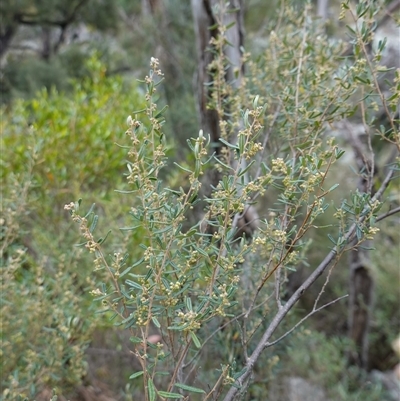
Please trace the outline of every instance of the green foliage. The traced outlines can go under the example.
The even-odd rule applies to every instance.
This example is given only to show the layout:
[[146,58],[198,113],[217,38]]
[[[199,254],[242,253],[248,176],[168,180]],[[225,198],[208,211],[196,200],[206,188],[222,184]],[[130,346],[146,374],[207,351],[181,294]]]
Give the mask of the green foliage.
[[9,55],[3,69],[2,86],[2,97],[1,102],[8,105],[14,98],[30,99],[34,98],[37,93],[46,87],[49,92],[51,88],[56,88],[58,92],[62,93],[74,91],[74,85],[70,79],[81,79],[90,77],[90,73],[86,66],[87,54],[87,50],[82,49],[78,46],[71,45],[59,55],[53,57],[49,60],[44,60],[32,55]]
[[[93,38],[85,43],[72,39],[72,43],[67,43],[68,33],[72,28],[83,26],[90,31],[96,31],[99,36],[104,36],[106,32],[116,32],[119,24],[116,2],[108,0],[75,0],[67,2],[60,0],[31,0],[13,1],[5,0],[0,7],[2,47],[1,52],[4,59],[1,77],[1,104],[8,104],[17,97],[32,98],[36,92],[44,87],[50,90],[54,85],[60,92],[71,88],[70,79],[80,77],[86,73],[83,60],[91,50],[100,49],[104,44],[104,38],[100,39],[93,34]],[[21,52],[20,47],[27,50]]]
[[[151,71],[144,81],[146,88],[145,101],[139,100],[136,86],[123,84],[119,78],[107,77],[104,65],[92,57],[86,67],[90,75],[81,82],[74,81],[70,98],[56,90],[42,91],[31,101],[18,101],[9,109],[2,109],[2,149],[13,150],[2,155],[2,181],[5,187],[2,226],[2,315],[9,318],[2,327],[2,375],[3,397],[34,396],[43,385],[58,387],[64,394],[84,376],[83,352],[91,332],[106,320],[130,334],[131,350],[141,367],[131,373],[127,387],[137,399],[221,399],[243,379],[244,391],[253,377],[255,384],[242,399],[260,399],[279,368],[286,374],[303,374],[307,365],[310,380],[330,388],[333,399],[359,399],[378,400],[379,387],[359,388],[364,379],[356,368],[343,377],[346,366],[345,352],[351,345],[344,339],[310,331],[298,333],[285,351],[281,342],[304,316],[299,309],[277,319],[289,303],[284,297],[288,274],[303,265],[314,269],[329,249],[333,251],[332,263],[311,303],[310,316],[320,311],[322,298],[340,258],[351,248],[349,241],[353,227],[358,245],[377,234],[376,217],[383,205],[370,194],[357,191],[355,173],[351,193],[337,193],[344,151],[327,133],[329,126],[352,117],[358,108],[367,132],[399,147],[393,108],[400,95],[394,90],[387,100],[376,82],[380,74],[379,57],[370,60],[364,48],[371,38],[372,23],[352,31],[357,59],[353,62],[340,57],[344,45],[332,42],[312,19],[309,7],[287,6],[269,40],[269,47],[259,56],[244,55],[248,72],[239,91],[224,81],[230,64],[223,52],[227,45],[226,27],[219,25],[213,65],[213,93],[209,103],[219,114],[223,145],[220,158],[210,157],[208,135],[202,131],[188,141],[189,160],[174,164],[167,155],[172,138],[164,123],[168,114],[184,127],[190,120],[191,105],[183,95],[173,103],[177,111],[169,114],[159,96],[162,76],[157,59],[151,59]],[[382,303],[396,303],[390,278],[393,271],[379,267]],[[79,227],[87,253],[74,249],[70,224],[64,220],[63,204]],[[208,168],[219,170],[222,178],[208,197],[202,197],[203,175]],[[386,108],[390,126],[376,132],[371,117],[376,106]],[[240,227],[243,216],[257,208],[260,215],[257,231]],[[375,16],[364,1],[353,16],[357,20],[363,15]],[[252,360],[257,349],[272,347],[280,357],[262,354]],[[81,196],[97,205],[81,215]],[[204,216],[193,224],[193,209],[202,204]],[[99,313],[97,318],[89,318],[91,300]],[[145,48],[149,37],[131,44]],[[384,334],[392,339],[395,331],[387,326]],[[74,59],[73,54],[64,54],[64,60]],[[122,234],[113,230],[119,224]],[[387,314],[377,317],[383,323]],[[124,125],[128,113],[128,132]],[[177,25],[186,23],[177,17]],[[110,196],[115,188],[120,194]]]
[[[106,77],[104,65],[93,56],[86,66],[92,74],[82,82],[73,82],[73,92],[70,97],[54,90],[49,93],[43,90],[32,100],[19,100],[10,108],[3,108],[1,122],[1,154],[2,207],[1,216],[1,273],[2,277],[1,308],[2,323],[1,334],[3,347],[1,358],[3,399],[32,398],[45,386],[59,388],[58,394],[66,394],[79,384],[86,373],[84,352],[94,328],[101,324],[91,311],[87,289],[96,285],[88,259],[74,245],[75,239],[62,208],[66,197],[85,195],[98,201],[100,207],[106,203],[113,210],[107,214],[117,219],[122,208],[128,209],[130,205],[120,201],[114,204],[106,200],[108,195],[123,179],[122,175],[125,151],[114,144],[114,133],[120,131],[124,123],[124,110],[139,106],[134,85],[128,86],[115,77]],[[122,235],[114,235],[115,241],[126,241]],[[129,90],[130,96],[121,96]]]
[[[308,379],[317,386],[328,390],[327,395],[328,399],[345,401],[354,400],[379,401],[383,399],[388,399],[382,386],[370,382],[367,377],[366,373],[355,367],[347,366],[346,352],[351,346],[346,338],[340,337],[329,337],[322,333],[308,330],[302,330],[291,338],[290,345],[287,349],[287,353],[279,363],[283,366],[288,366],[290,371],[282,370],[280,374],[304,377]],[[366,385],[359,385],[365,381]]]
[[[58,387],[65,393],[80,382],[85,373],[84,351],[91,334],[93,318],[82,298],[82,294],[73,288],[81,281],[78,272],[78,262],[79,252],[66,251],[55,261],[43,252],[37,259],[25,245],[26,239],[26,222],[33,204],[29,195],[32,179],[29,166],[24,174],[8,177],[3,192],[1,220],[1,273],[2,277],[1,308],[2,323],[1,328],[1,384],[2,392],[1,399],[8,400],[23,399],[27,397],[33,398],[44,385]],[[86,284],[91,281],[87,277]]]
[[57,87],[60,91],[69,89],[69,81],[65,69],[59,60],[52,60],[48,62],[40,60],[35,57],[26,57],[22,60],[18,57],[9,57],[7,64],[4,68],[4,74],[3,81],[4,85],[3,90],[2,102],[5,103],[13,97],[23,97],[32,96],[44,87],[50,88]]
[[67,2],[60,0],[21,0],[16,2],[11,0],[7,0],[3,2],[0,10],[2,19],[4,22],[3,30],[11,24],[26,23],[41,26],[69,24],[81,22],[85,22],[101,30],[115,28],[117,20],[117,13],[115,1],[107,0],[74,0]]
[[[29,141],[22,139],[28,136],[33,136],[40,157],[33,170],[35,185],[34,191],[42,200],[44,196],[51,196],[56,204],[68,194],[73,194],[74,197],[93,188],[95,183],[98,188],[114,188],[118,183],[114,180],[124,172],[125,151],[115,146],[116,132],[123,130],[123,111],[140,106],[134,86],[123,86],[120,77],[105,77],[106,69],[96,58],[92,58],[86,66],[91,72],[91,76],[84,79],[82,83],[75,81],[73,85],[73,93],[69,97],[55,90],[49,92],[44,89],[32,100],[18,100],[9,111],[3,108],[1,123],[3,148],[14,150],[3,155],[2,166],[2,180],[12,172],[17,174],[24,170],[29,158],[27,149]],[[127,96],[130,92],[129,101]]]
[[[353,246],[359,246],[378,232],[374,222],[381,208],[380,200],[356,189],[350,194],[340,197],[328,227],[318,224],[330,205],[329,196],[339,185],[331,167],[340,160],[345,152],[325,133],[328,125],[351,117],[359,106],[365,118],[373,106],[368,96],[354,104],[353,94],[364,90],[362,74],[370,74],[374,83],[379,73],[379,64],[370,64],[357,58],[354,65],[338,64],[343,46],[330,43],[310,17],[310,7],[301,10],[288,7],[281,30],[270,35],[270,48],[256,61],[250,61],[250,75],[238,92],[224,81],[229,62],[224,55],[226,27],[219,25],[219,36],[214,39],[215,57],[212,65],[213,91],[209,105],[219,114],[223,148],[219,158],[208,157],[210,144],[202,130],[188,142],[193,160],[183,166],[176,164],[188,180],[172,190],[162,179],[161,171],[167,167],[164,108],[158,106],[156,93],[162,78],[157,59],[152,58],[150,72],[143,82],[146,86],[146,108],[128,117],[130,144],[126,195],[131,193],[136,202],[123,228],[127,233],[143,229],[140,256],[132,258],[124,251],[119,251],[109,258],[103,248],[104,239],[96,240],[95,234],[98,218],[94,211],[80,215],[80,202],[69,202],[65,207],[79,226],[87,248],[94,256],[95,270],[105,271],[108,277],[91,291],[95,301],[100,304],[99,311],[111,316],[116,325],[130,332],[133,351],[141,365],[141,370],[132,373],[131,380],[140,384],[145,398],[189,396],[193,399],[230,399],[228,390],[248,382],[253,364],[242,362],[261,358],[257,350],[271,346],[280,340],[268,341],[286,314],[282,296],[287,275],[301,264],[310,264],[309,245],[316,235],[326,235],[331,243],[330,267],[315,299],[310,315],[322,310],[321,297],[340,258]],[[315,367],[315,380],[321,380],[328,387],[339,379],[346,364],[343,341],[314,335],[306,347],[316,347],[309,364]],[[273,200],[263,213],[258,230],[250,241],[239,234],[239,221],[268,190]],[[222,178],[209,197],[201,199],[201,176],[209,165],[219,170]],[[223,329],[222,337],[241,340],[239,348],[231,344],[223,348],[213,348],[213,357],[210,361],[208,345],[215,342]],[[200,200],[205,203],[204,219],[193,225],[189,223],[190,211]],[[293,330],[284,323],[278,334],[284,338]],[[345,383],[338,393],[354,392],[351,384]],[[387,101],[376,84],[375,89],[382,106]],[[362,32],[355,32],[357,44],[367,40]],[[150,342],[150,332],[161,333],[158,341]],[[299,364],[305,354],[292,354],[293,360]],[[197,366],[206,366],[208,372],[200,372]],[[356,238],[355,245],[349,245],[352,237]],[[329,262],[319,264],[326,270]],[[395,116],[387,113],[392,122]]]

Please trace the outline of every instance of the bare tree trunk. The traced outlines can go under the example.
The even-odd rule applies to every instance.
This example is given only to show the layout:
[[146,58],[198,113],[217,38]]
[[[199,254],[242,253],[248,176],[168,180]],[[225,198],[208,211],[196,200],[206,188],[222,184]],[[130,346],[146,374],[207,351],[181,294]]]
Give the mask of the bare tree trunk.
[[223,21],[218,21],[216,6],[224,4],[217,0],[192,0],[192,5],[196,36],[198,60],[197,94],[198,96],[198,110],[201,127],[205,132],[210,134],[217,154],[219,154],[220,138],[219,120],[220,118],[216,110],[212,110],[207,107],[212,91],[215,90],[212,83],[213,79],[208,67],[215,57],[213,46],[210,42],[212,38],[216,38],[218,34],[218,22],[227,25],[234,23],[226,32],[226,38],[232,44],[224,49],[224,53],[230,63],[227,69],[225,78],[228,84],[237,89],[240,87],[243,73],[242,56],[241,50],[243,43],[243,9],[241,0],[231,0],[226,7],[230,12],[224,12],[221,17]]
[[219,117],[217,111],[212,109],[206,108],[212,91],[212,77],[208,70],[208,68],[214,57],[213,53],[210,50],[210,44],[211,38],[216,38],[218,33],[216,25],[217,23],[212,9],[216,1],[212,0],[192,0],[192,6],[197,46],[198,63],[197,80],[198,111],[200,124],[205,133],[210,135],[213,146],[217,154],[219,153],[219,140],[220,136],[219,121]]
[[317,5],[317,14],[324,22],[328,17],[328,10],[329,0],[318,0]]
[[[357,242],[357,236],[351,241],[354,248],[350,251],[349,258],[350,277],[349,278],[349,307],[348,324],[349,336],[356,348],[355,351],[349,353],[348,357],[349,363],[354,364],[364,369],[367,369],[368,363],[368,339],[372,308],[373,307],[375,282],[371,270],[370,253],[368,249],[371,247],[371,241],[366,241],[359,247],[356,246]],[[369,155],[359,137],[350,130],[349,131],[351,145],[352,145],[360,175],[358,190],[362,193],[369,193],[373,197],[373,181],[376,171],[373,160],[373,154]]]
[[[227,3],[219,0],[192,0],[192,6],[196,36],[198,60],[197,92],[198,98],[198,111],[200,124],[206,135],[210,134],[213,150],[218,158],[220,156],[222,143],[220,141],[221,135],[220,124],[222,120],[227,120],[226,115],[229,115],[228,105],[222,117],[216,110],[208,108],[209,99],[214,91],[220,89],[214,87],[212,74],[208,67],[218,55],[213,47],[212,39],[216,39],[219,33],[218,25],[229,26],[225,33],[227,41],[231,44],[224,47],[224,55],[229,61],[225,74],[225,83],[235,89],[239,89],[241,84],[244,71],[242,60],[242,53],[244,38],[243,4],[241,0],[232,0]],[[246,234],[248,239],[258,226],[258,214],[252,206],[247,205],[243,213],[235,217],[234,225],[237,229],[237,237]],[[216,186],[222,177],[216,170],[209,173],[206,191],[211,191],[211,188]],[[233,133],[231,138],[224,138],[233,144],[237,142],[238,130]],[[236,168],[236,160],[232,157],[229,161],[231,167]],[[244,182],[248,182],[247,173]],[[243,164],[241,168],[246,168]],[[239,193],[242,188],[238,188]],[[242,164],[246,162],[243,159]]]
[[145,16],[149,16],[154,14],[158,8],[160,4],[159,5],[159,0],[141,0],[141,5],[142,15]]
[[[235,90],[240,89],[244,72],[242,53],[244,38],[244,27],[243,14],[244,10],[242,0],[232,0],[228,2],[217,0],[192,0],[192,6],[197,44],[198,64],[197,86],[198,110],[200,124],[206,135],[210,135],[214,154],[218,157],[222,156],[221,151],[222,145],[220,124],[225,121],[229,122],[229,116],[231,112],[229,99],[224,95],[224,110],[217,110],[209,108],[209,103],[214,91],[220,90],[213,82],[215,78],[209,68],[210,64],[217,58],[222,56],[213,45],[214,40],[218,40],[219,30],[219,25],[228,26],[224,34],[229,45],[225,45],[223,55],[228,61],[224,74],[225,84]],[[232,221],[232,227],[236,229],[235,238],[245,237],[250,240],[258,227],[259,220],[258,213],[252,205],[246,204],[243,212],[235,215]],[[247,309],[254,285],[252,281],[250,263],[247,258],[242,264],[241,283],[240,287],[243,292],[243,310]],[[206,196],[211,196],[212,187],[216,187],[222,178],[218,170],[214,170],[207,173],[204,187]],[[239,167],[243,171],[246,167],[246,161],[242,157],[239,166],[237,159],[232,155],[223,163],[228,163],[234,171]],[[223,138],[233,144],[237,143],[239,130],[244,127],[237,127],[234,131],[229,133],[229,138]],[[204,227],[206,232],[212,233],[215,227]],[[247,352],[243,347],[243,357],[247,360]],[[244,177],[245,184],[250,182],[246,173]],[[243,189],[239,185],[236,189],[239,195]]]
[[43,59],[48,61],[50,58],[52,54],[52,49],[51,36],[52,32],[51,31],[51,27],[46,26],[42,28],[42,40],[43,46],[42,50],[41,55]]
[[371,312],[373,304],[373,297],[375,284],[370,269],[370,265],[369,250],[362,249],[371,245],[371,241],[363,242],[363,248],[358,248],[351,251],[350,256],[350,271],[349,310],[349,336],[353,341],[356,347],[356,351],[349,353],[349,362],[367,370],[368,360],[368,338],[371,316]]
[[15,24],[10,24],[1,30],[0,35],[0,60],[6,52],[17,30],[17,25]]

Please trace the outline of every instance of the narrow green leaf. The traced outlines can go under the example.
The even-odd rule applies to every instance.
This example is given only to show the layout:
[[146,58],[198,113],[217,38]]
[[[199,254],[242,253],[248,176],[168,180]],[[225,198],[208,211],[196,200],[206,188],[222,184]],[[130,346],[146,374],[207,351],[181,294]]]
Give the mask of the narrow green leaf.
[[105,237],[104,238],[100,238],[97,242],[99,244],[100,244],[104,243],[111,232],[113,230],[109,230]]
[[156,87],[160,85],[164,80],[164,78],[162,78],[154,84],[154,87]]
[[360,241],[363,237],[363,233],[361,228],[357,225],[356,228],[356,232],[357,240]]
[[188,169],[183,167],[177,163],[175,161],[174,163],[175,165],[184,171],[188,173],[192,173],[192,171]]
[[153,234],[162,234],[166,232],[170,231],[174,228],[172,226],[168,225],[166,227],[158,230],[153,231]]
[[331,242],[335,245],[337,244],[337,241],[329,234],[328,233],[328,237]]
[[114,142],[114,146],[115,145],[120,148],[128,150],[132,149],[131,148],[131,146],[121,145],[116,142]]
[[129,272],[132,268],[134,266],[129,266],[129,267],[125,269],[122,273],[121,272],[119,276],[120,278],[122,277],[128,273],[129,273]]
[[335,149],[335,154],[336,160],[337,160],[342,157],[345,152],[344,150],[339,149]]
[[139,377],[143,375],[143,371],[138,371],[140,372],[137,372],[133,374],[130,376],[129,375],[129,379],[133,379]]
[[109,321],[113,321],[115,318],[116,317],[118,316],[118,313],[114,313],[109,319]]
[[245,169],[239,171],[238,176],[239,177],[243,176],[253,165],[255,162],[255,160],[252,160],[246,167]]
[[232,144],[228,142],[222,138],[219,138],[220,143],[221,142],[228,147],[235,150],[239,150],[238,146]]
[[[295,147],[298,149],[302,149],[300,150],[308,148],[312,143],[311,141],[307,141],[305,142],[300,144]],[[304,158],[302,158],[304,163],[305,163],[305,162]]]
[[153,117],[156,118],[157,118],[163,114],[168,107],[168,105],[166,105]]
[[[121,284],[120,290],[122,294],[126,299],[130,299],[130,296],[125,289],[126,288],[122,285]],[[116,302],[116,300],[113,301]]]
[[187,311],[191,311],[193,310],[192,305],[191,299],[190,297],[186,297],[185,299],[186,307],[189,310]]
[[205,394],[205,391],[201,389],[194,387],[183,384],[175,383],[175,386],[182,389],[190,392],[197,393]]
[[[133,114],[138,114],[142,113],[146,111],[146,108],[143,108],[143,109],[135,111],[131,114],[135,115]],[[138,79],[137,81],[143,83],[145,83],[145,81],[142,81]]]
[[256,109],[258,105],[259,98],[259,94],[258,96],[257,94],[253,100],[253,108]]
[[194,249],[202,255],[208,258],[209,255],[208,255],[206,251],[205,251],[200,247],[198,247],[194,245]]
[[161,326],[157,318],[158,317],[152,316],[152,318],[151,318],[156,327],[160,328]]
[[369,79],[360,77],[361,76],[355,76],[354,80],[357,81],[358,81],[365,84],[370,84],[370,83]]
[[225,26],[226,31],[227,30],[234,26],[236,23],[234,20],[233,22],[232,22]]
[[129,287],[136,288],[138,290],[142,290],[142,286],[134,281],[130,280],[125,280],[125,284],[129,285]]
[[195,333],[191,331],[190,334],[193,341],[193,342],[198,349],[202,348],[201,347],[201,344],[198,338],[195,334]]
[[222,162],[219,158],[215,157],[214,160],[219,164],[225,168],[229,170],[232,170],[232,167]]
[[137,229],[138,228],[143,227],[143,224],[138,224],[137,226],[127,227],[121,227],[120,230],[123,231],[132,231]]
[[149,400],[151,401],[155,401],[156,397],[156,390],[152,379],[150,377],[148,381],[148,386]]
[[229,41],[225,38],[224,43],[225,44],[231,47],[234,47],[233,43]]
[[87,241],[77,244],[74,244],[75,247],[81,247],[87,244]]
[[189,323],[185,323],[185,324],[178,326],[169,326],[168,328],[169,330],[173,330],[182,331],[189,326]]
[[135,337],[133,336],[129,338],[130,341],[136,344],[142,343],[143,341],[143,339],[139,337]]
[[[95,207],[95,203],[93,203],[86,215],[83,217],[87,219],[93,211],[94,207]],[[83,199],[79,199],[78,201],[78,205],[80,205],[80,204],[82,200]]]
[[356,35],[356,33],[354,29],[349,25],[346,25],[346,27],[349,31],[355,35]]
[[247,370],[247,368],[243,368],[241,371],[234,374],[233,377],[235,380],[242,376]]
[[[141,264],[144,260],[144,258],[142,258],[140,259],[133,264],[132,267],[133,268]],[[144,249],[147,249],[145,246]],[[138,276],[133,276],[136,277]]]
[[162,391],[158,391],[158,395],[165,398],[172,399],[178,399],[183,398],[183,395],[177,393],[173,393]]
[[133,314],[129,316],[123,320],[122,321],[121,323],[124,324],[131,322],[135,322],[136,320],[136,316]]

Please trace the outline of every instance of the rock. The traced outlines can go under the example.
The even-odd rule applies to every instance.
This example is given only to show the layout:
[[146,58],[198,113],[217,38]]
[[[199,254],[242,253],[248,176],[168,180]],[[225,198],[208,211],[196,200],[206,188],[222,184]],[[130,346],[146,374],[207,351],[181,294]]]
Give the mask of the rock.
[[291,377],[286,380],[288,392],[288,401],[328,401],[325,392],[319,387],[315,385],[300,377]]
[[371,373],[371,378],[374,382],[382,384],[383,388],[387,390],[388,395],[391,399],[387,401],[400,401],[400,381],[396,375],[395,370],[386,372],[382,372],[374,369]]

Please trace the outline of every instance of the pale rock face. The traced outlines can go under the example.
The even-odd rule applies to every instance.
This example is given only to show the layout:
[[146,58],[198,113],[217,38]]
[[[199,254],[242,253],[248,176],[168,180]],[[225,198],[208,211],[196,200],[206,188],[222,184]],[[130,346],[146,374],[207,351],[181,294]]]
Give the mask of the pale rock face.
[[399,43],[400,33],[400,28],[391,20],[390,20],[383,24],[376,30],[375,35],[373,42],[373,46],[375,50],[377,49],[379,42],[387,38],[387,42],[386,47],[383,53],[383,59],[389,59],[392,61],[393,67],[400,67],[400,47]]
[[302,378],[298,377],[291,377],[287,380],[288,390],[288,401],[303,401],[307,400],[320,401],[328,401],[326,395],[322,389],[310,383],[306,380]]
[[400,333],[399,335],[392,343],[392,349],[394,350],[398,357],[400,357]]
[[396,365],[394,369],[394,374],[397,380],[400,382],[400,363]]

